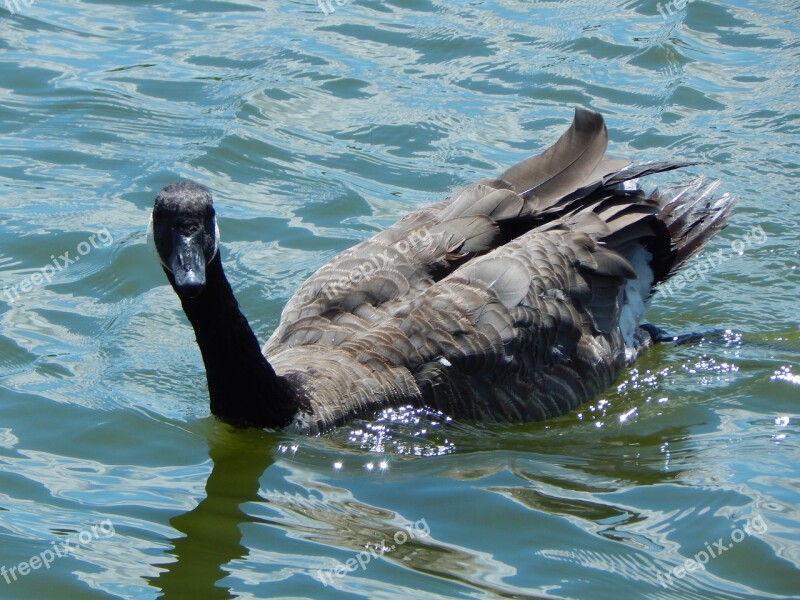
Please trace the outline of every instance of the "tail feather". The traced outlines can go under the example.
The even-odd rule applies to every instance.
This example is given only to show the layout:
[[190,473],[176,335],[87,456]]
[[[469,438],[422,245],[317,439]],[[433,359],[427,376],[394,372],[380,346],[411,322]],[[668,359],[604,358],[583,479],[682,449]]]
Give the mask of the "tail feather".
[[650,196],[664,206],[660,219],[666,226],[671,242],[672,256],[669,267],[657,280],[661,281],[670,277],[693,256],[700,251],[711,238],[725,226],[737,201],[735,197],[727,193],[715,198],[714,193],[721,183],[717,180],[710,180],[700,177],[684,183],[661,190],[657,190]]
[[603,186],[610,186],[653,174],[670,171],[675,169],[702,164],[698,162],[682,161],[660,161],[656,162],[651,162],[635,164],[625,167],[607,176],[603,181]]
[[[585,184],[591,177],[604,159],[608,140],[607,130],[601,115],[581,108],[576,108],[573,123],[557,142],[541,154],[529,158],[511,167],[502,174],[500,179],[510,184],[511,188],[526,200],[526,213],[541,213],[551,205]],[[613,170],[615,164],[610,165],[606,162],[605,167]]]
[[463,247],[453,245],[449,264],[453,267],[473,256],[490,250],[535,229],[564,228],[584,232],[626,257],[640,256],[642,249],[649,256],[646,275],[643,279],[641,292],[643,301],[647,300],[658,283],[666,280],[699,251],[726,224],[736,200],[728,194],[714,197],[720,182],[697,178],[646,194],[639,185],[639,178],[699,164],[695,161],[665,161],[634,164],[605,155],[608,138],[602,115],[577,107],[572,124],[556,143],[540,154],[519,162],[494,179],[486,179],[463,189],[439,214],[437,228],[447,233],[453,241],[470,239]]

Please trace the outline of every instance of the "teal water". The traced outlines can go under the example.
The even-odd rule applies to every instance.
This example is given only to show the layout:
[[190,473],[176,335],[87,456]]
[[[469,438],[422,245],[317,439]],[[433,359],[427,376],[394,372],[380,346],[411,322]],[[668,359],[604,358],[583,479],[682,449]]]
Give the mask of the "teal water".
[[[523,1],[335,0],[323,10],[315,2],[254,0],[145,2],[9,0],[0,11],[0,564],[0,598],[615,598],[800,598],[800,335],[798,313],[798,185],[800,142],[800,3],[792,2]],[[655,298],[648,319],[674,332],[729,330],[692,344],[656,347],[597,401],[552,422],[510,427],[451,422],[446,416],[413,412],[388,413],[317,438],[232,429],[209,416],[205,377],[193,334],[144,239],[154,193],[169,181],[187,177],[213,189],[220,218],[226,270],[260,340],[266,340],[294,289],[329,258],[458,185],[487,176],[551,143],[569,123],[575,104],[604,113],[614,155],[642,160],[674,158],[704,161],[689,172],[723,179],[722,189],[741,198],[732,222],[705,254],[721,257],[705,273]]]

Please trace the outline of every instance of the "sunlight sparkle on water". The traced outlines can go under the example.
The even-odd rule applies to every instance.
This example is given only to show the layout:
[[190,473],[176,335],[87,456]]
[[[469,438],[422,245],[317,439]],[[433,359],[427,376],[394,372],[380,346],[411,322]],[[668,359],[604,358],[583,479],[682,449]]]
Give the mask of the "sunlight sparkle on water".
[[[445,432],[443,428],[453,420],[443,413],[424,408],[415,408],[411,406],[402,407],[385,409],[373,421],[362,424],[348,432],[348,442],[368,451],[376,453],[388,453],[393,455],[438,456],[455,452],[455,446],[448,439],[441,439]],[[384,471],[389,466],[385,461],[377,466]],[[375,467],[374,462],[364,467],[371,472]]]
[[779,380],[786,381],[794,385],[800,385],[800,375],[793,374],[791,371],[791,366],[782,366],[780,369],[776,370],[770,378],[770,380],[774,381]]
[[619,416],[619,420],[622,424],[623,423],[630,417],[636,414],[638,409],[635,406]]

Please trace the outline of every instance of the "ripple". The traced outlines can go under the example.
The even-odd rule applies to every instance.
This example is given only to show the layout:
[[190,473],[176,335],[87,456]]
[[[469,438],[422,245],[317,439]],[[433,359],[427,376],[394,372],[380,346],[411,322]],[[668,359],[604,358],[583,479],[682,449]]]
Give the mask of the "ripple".
[[[0,214],[2,292],[28,281],[31,289],[12,302],[0,293],[0,397],[0,565],[13,566],[108,517],[116,535],[17,583],[34,595],[141,597],[319,597],[329,591],[316,575],[371,550],[384,553],[327,585],[348,597],[786,597],[795,595],[798,565],[797,372],[800,356],[797,310],[798,135],[796,3],[638,2],[378,1],[342,2],[326,15],[314,0],[268,3],[253,0],[135,3],[107,0],[57,4],[39,0],[13,15],[3,10],[0,68]],[[654,347],[595,401],[552,421],[505,426],[455,422],[433,411],[394,409],[317,438],[230,429],[209,417],[205,374],[191,329],[143,241],[154,192],[175,178],[195,179],[215,192],[229,276],[260,340],[266,340],[299,283],[337,253],[459,185],[500,171],[558,138],[577,104],[601,110],[609,124],[610,152],[622,158],[705,160],[688,171],[716,178],[741,198],[732,222],[710,245],[714,253],[759,224],[769,239],[669,297],[655,294],[648,319],[674,333],[705,332],[684,344]],[[681,578],[673,570],[760,515],[767,528]],[[103,228],[114,237],[47,281],[33,285],[32,276]],[[397,545],[393,536],[423,519],[431,533]]]

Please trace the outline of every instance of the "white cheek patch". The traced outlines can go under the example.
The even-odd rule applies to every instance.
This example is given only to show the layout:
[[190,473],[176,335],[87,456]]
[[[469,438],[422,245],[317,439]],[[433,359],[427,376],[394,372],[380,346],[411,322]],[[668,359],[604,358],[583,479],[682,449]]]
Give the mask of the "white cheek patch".
[[220,232],[216,217],[215,215],[214,220],[214,246],[212,255],[209,259],[209,261],[215,257],[219,251],[220,236]]
[[154,237],[153,216],[151,211],[151,214],[147,230],[147,244],[151,251],[158,260],[161,265],[168,269],[170,269],[162,260],[160,255],[157,250],[155,243]]

